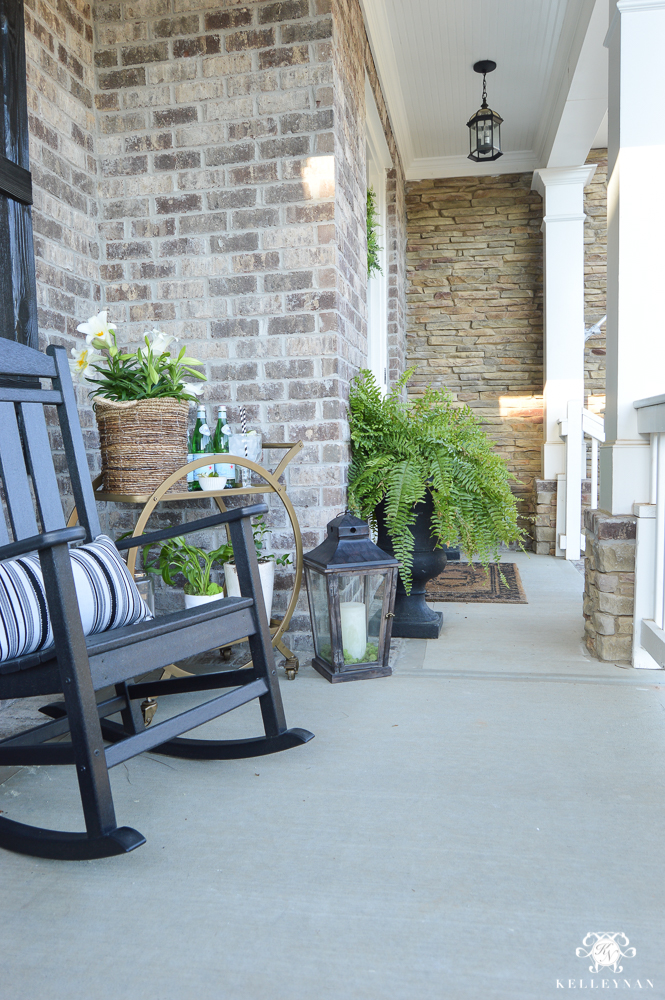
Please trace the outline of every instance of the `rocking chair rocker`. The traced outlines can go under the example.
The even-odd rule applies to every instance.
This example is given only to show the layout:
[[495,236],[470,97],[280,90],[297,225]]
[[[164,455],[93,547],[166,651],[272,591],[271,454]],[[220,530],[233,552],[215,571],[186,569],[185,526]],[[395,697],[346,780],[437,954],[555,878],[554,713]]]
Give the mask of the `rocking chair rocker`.
[[[45,354],[0,338],[0,416],[0,466],[13,541],[9,535],[4,516],[0,516],[0,561],[38,552],[55,645],[0,662],[0,699],[15,699],[60,693],[65,700],[45,709],[52,721],[0,742],[0,766],[75,764],[87,832],[63,832],[29,826],[0,816],[0,847],[29,855],[60,859],[91,859],[129,852],[146,841],[135,829],[116,826],[108,769],[146,750],[173,756],[202,759],[235,759],[273,753],[307,742],[313,734],[286,726],[249,519],[269,509],[261,503],[141,536],[141,546],[221,524],[229,525],[242,596],[84,636],[68,544],[93,541],[101,534],[65,349],[51,346]],[[134,677],[248,636],[253,665],[247,669],[136,683]],[[259,699],[265,735],[245,740],[182,739],[180,735],[255,699]],[[66,529],[43,407],[55,404],[80,526]],[[147,728],[139,706],[143,698],[229,688],[233,689]],[[51,380],[52,389],[39,388],[38,378]],[[116,546],[128,550],[137,540],[127,539]],[[69,732],[71,742],[48,742]],[[25,379],[25,388],[16,388],[16,375]],[[122,725],[108,719],[120,712]]]

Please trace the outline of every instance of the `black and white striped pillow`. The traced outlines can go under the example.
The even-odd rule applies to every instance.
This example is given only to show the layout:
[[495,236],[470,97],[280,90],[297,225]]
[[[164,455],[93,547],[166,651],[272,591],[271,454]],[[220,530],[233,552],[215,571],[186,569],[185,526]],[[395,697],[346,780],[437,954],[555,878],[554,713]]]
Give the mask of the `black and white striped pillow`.
[[[111,539],[101,534],[95,541],[69,551],[84,634],[89,635],[151,619],[152,615],[140,595],[128,570]],[[37,555],[30,555],[0,562],[0,662],[45,648],[54,643],[39,559]]]

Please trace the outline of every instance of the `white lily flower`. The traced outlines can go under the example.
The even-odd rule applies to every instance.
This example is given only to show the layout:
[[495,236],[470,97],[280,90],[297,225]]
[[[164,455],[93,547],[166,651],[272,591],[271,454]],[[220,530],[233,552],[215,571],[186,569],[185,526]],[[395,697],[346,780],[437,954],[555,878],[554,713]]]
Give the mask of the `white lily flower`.
[[108,314],[107,310],[103,310],[96,315],[89,318],[87,322],[80,324],[77,328],[78,331],[86,335],[86,340],[87,344],[99,349],[110,349],[115,346],[112,334],[114,334],[116,327],[108,322]]
[[145,336],[152,339],[151,346],[154,356],[158,358],[163,354],[167,352],[169,347],[172,342],[177,342],[178,338],[168,334],[153,327],[152,333],[145,332]]
[[185,391],[189,394],[198,396],[202,394],[204,389],[203,385],[195,383],[181,382],[182,386]]
[[89,347],[84,347],[80,349],[72,348],[71,353],[73,358],[68,360],[72,376],[80,381],[84,381],[89,378],[93,378],[98,374],[91,364],[101,360],[101,356],[99,352],[93,348]]

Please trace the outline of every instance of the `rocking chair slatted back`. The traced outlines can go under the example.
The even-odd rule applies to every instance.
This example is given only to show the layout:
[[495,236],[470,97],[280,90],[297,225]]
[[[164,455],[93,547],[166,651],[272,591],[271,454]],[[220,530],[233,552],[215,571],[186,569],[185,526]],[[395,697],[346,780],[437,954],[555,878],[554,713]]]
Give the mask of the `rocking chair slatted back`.
[[[57,374],[55,363],[48,353],[44,354],[13,341],[3,338],[0,356],[0,374],[24,377],[33,377],[53,379]],[[3,386],[3,399],[10,398],[5,394],[9,391]],[[21,389],[14,389],[15,394],[30,391]],[[65,348],[61,349],[66,356]]]
[[62,394],[62,401],[57,408],[58,416],[75,504],[78,514],[79,522],[86,530],[86,541],[96,538],[101,532],[92,483],[82,434],[79,421],[77,405],[65,349],[51,345],[47,349],[47,354],[53,358],[56,374],[53,385]]
[[53,463],[43,407],[36,403],[18,403],[19,416],[34,489],[42,525],[42,530],[46,532],[65,527],[65,521],[59,494],[57,479]]
[[[0,386],[0,468],[14,541],[35,536],[39,531],[35,510],[36,504],[43,532],[64,528],[65,520],[43,406],[55,404],[76,506],[79,512],[79,521],[86,530],[86,541],[91,541],[101,533],[70,374],[65,349],[60,347],[49,347],[47,356],[19,344],[0,338],[0,374],[8,376],[35,376],[52,380],[53,389],[20,388]],[[4,519],[0,517],[0,545],[9,541]],[[29,475],[32,482],[34,498],[30,489]]]
[[5,520],[4,514],[2,510],[0,510],[0,546],[8,544],[9,540],[9,536]]
[[5,494],[14,540],[18,540],[39,534],[23,453],[23,448],[17,421],[14,403],[0,401],[0,425],[2,429],[0,436],[0,466],[5,489]]

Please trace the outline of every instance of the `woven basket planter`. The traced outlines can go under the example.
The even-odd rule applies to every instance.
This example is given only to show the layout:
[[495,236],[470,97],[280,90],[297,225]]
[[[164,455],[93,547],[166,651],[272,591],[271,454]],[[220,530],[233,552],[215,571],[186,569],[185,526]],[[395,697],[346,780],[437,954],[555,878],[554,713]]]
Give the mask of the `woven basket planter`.
[[[119,402],[97,397],[94,404],[100,440],[102,462],[103,490],[107,492],[130,494],[143,494],[152,492],[170,475],[187,463],[187,436],[189,403],[171,398]],[[186,487],[179,481],[168,492],[182,491]]]

